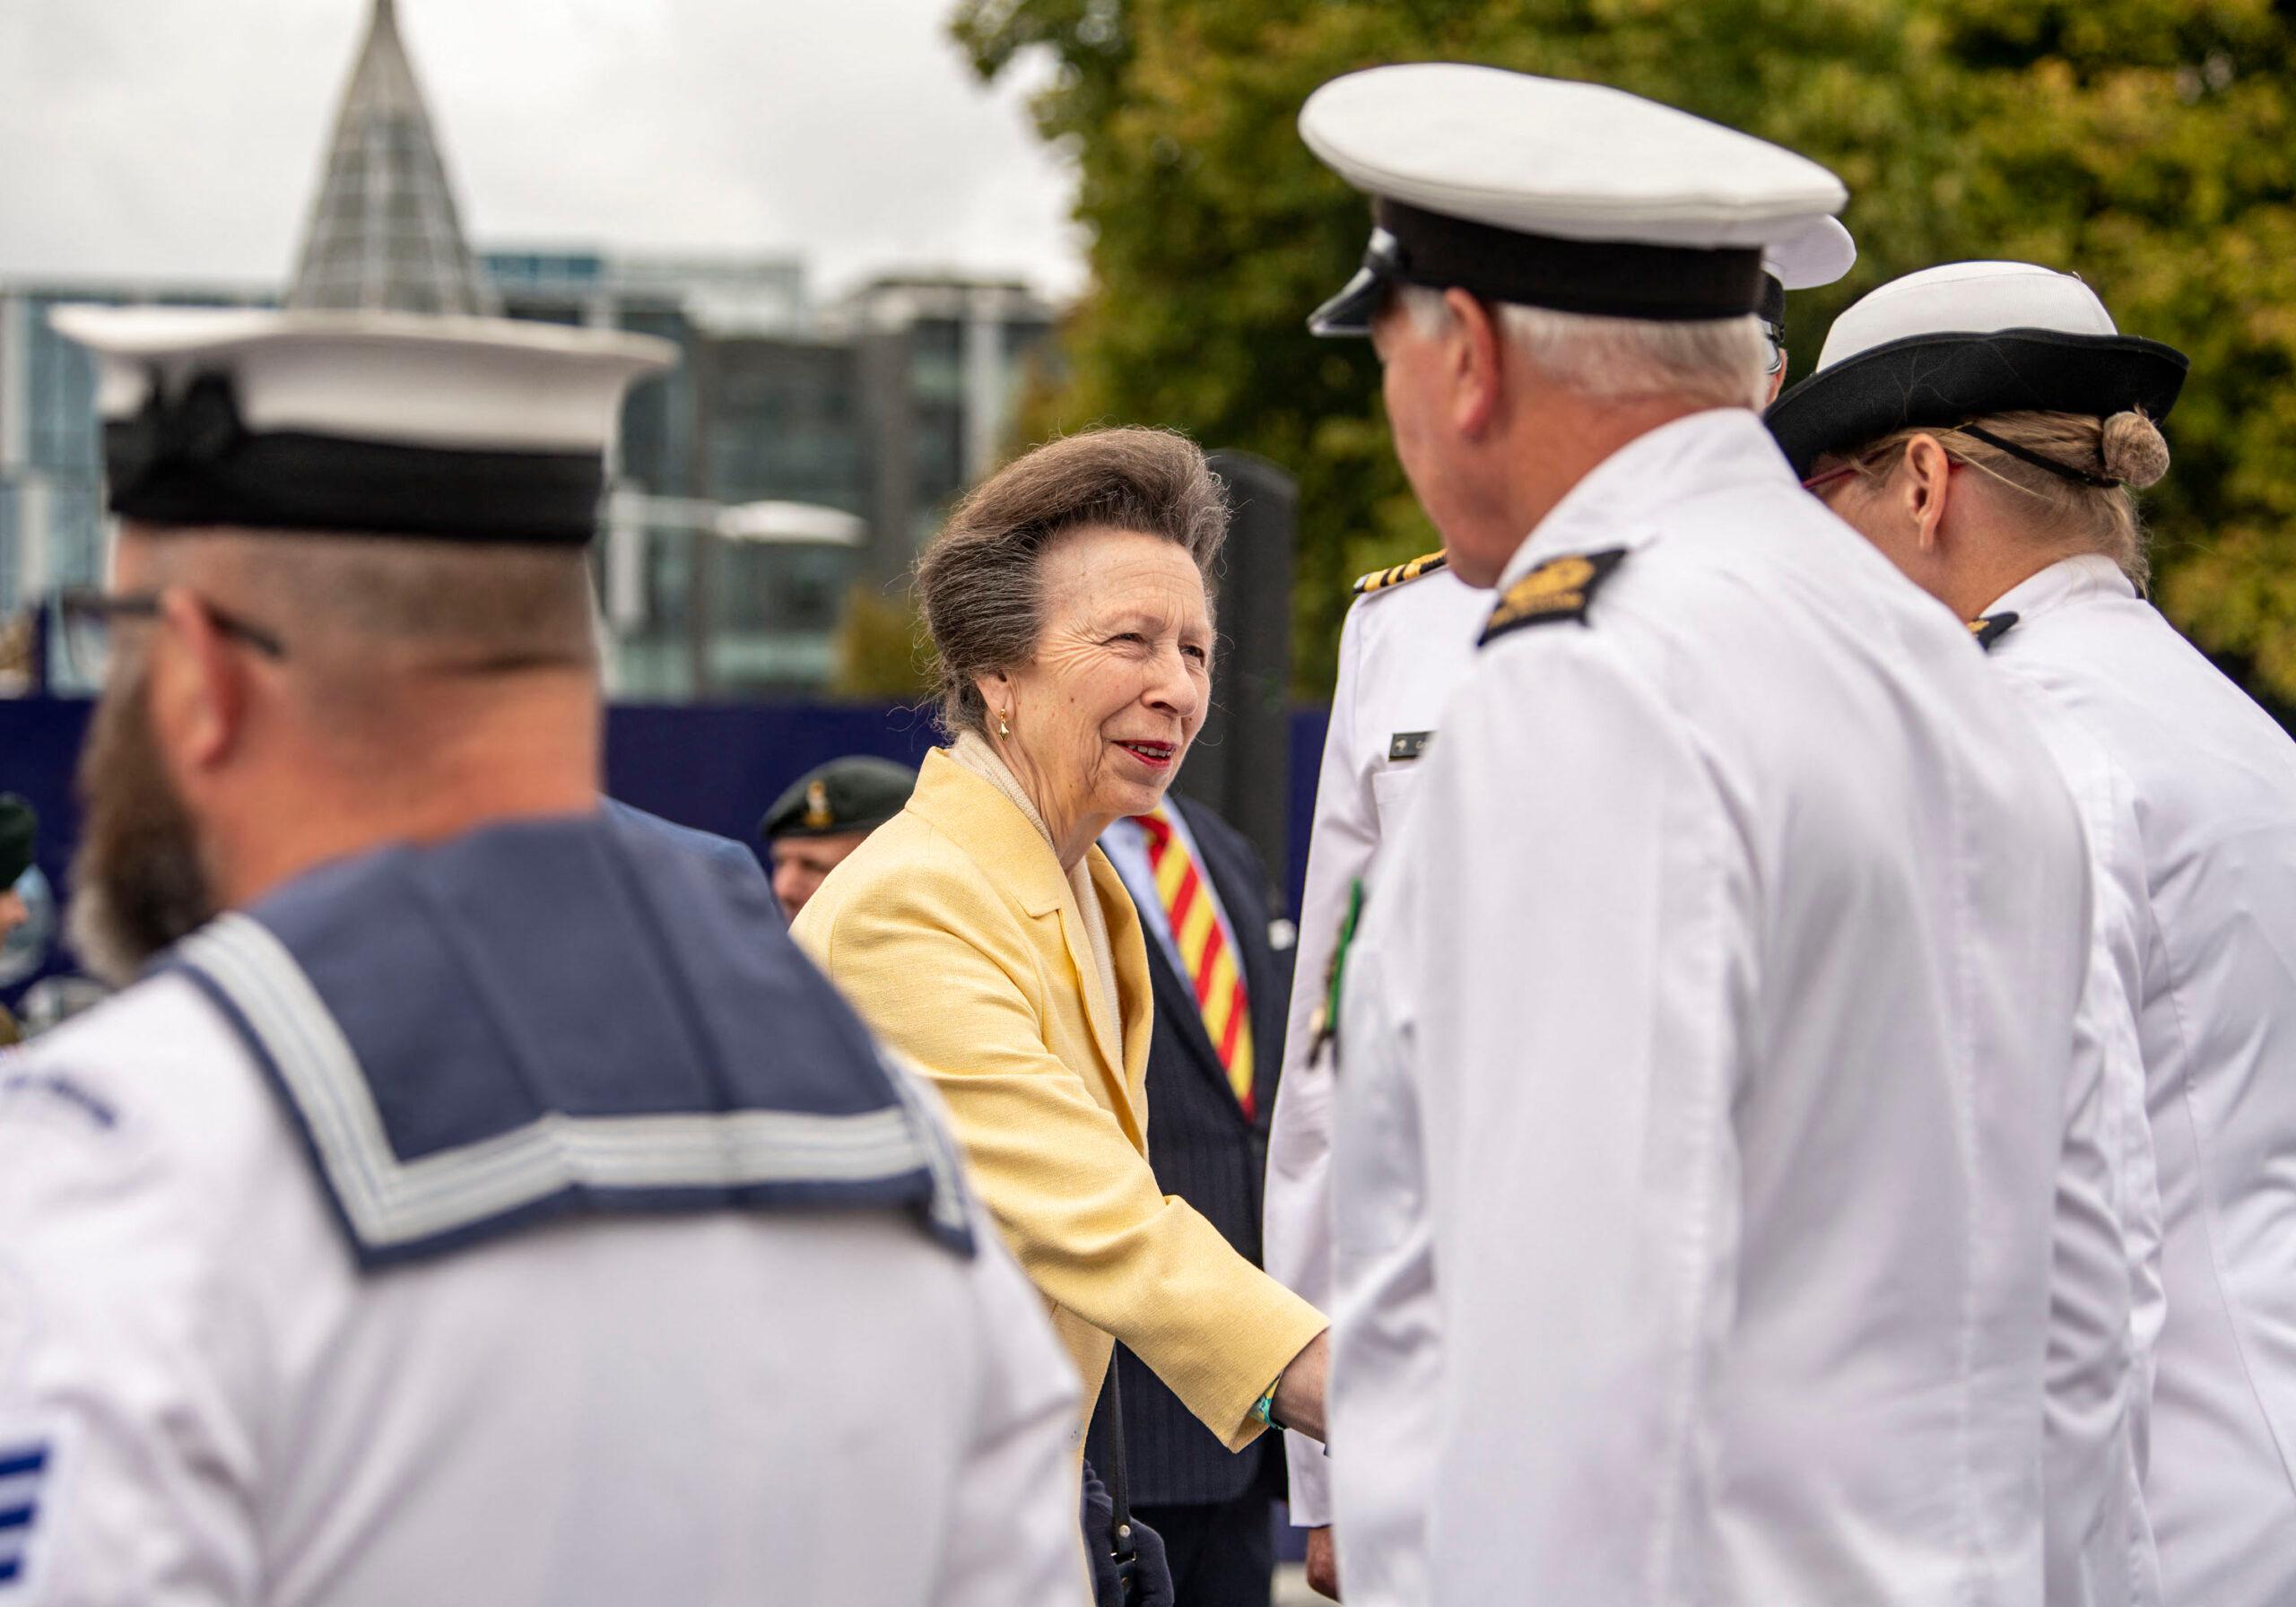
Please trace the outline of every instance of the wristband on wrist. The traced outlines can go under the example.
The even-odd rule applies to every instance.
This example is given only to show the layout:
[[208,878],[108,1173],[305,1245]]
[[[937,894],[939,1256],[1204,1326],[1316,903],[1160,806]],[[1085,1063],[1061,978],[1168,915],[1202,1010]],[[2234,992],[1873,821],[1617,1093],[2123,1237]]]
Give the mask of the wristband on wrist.
[[1252,1419],[1261,1424],[1280,1429],[1283,1427],[1274,1416],[1274,1402],[1283,1382],[1283,1374],[1280,1372],[1254,1406],[1251,1414]]

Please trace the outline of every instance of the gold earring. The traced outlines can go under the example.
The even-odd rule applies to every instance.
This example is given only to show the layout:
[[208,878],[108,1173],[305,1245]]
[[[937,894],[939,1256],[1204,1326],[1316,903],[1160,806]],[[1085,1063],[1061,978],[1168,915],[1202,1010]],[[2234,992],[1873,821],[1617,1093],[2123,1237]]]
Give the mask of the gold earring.
[[1004,716],[1000,715],[998,724],[998,734],[1002,737],[1009,737],[1011,734],[1009,725]]

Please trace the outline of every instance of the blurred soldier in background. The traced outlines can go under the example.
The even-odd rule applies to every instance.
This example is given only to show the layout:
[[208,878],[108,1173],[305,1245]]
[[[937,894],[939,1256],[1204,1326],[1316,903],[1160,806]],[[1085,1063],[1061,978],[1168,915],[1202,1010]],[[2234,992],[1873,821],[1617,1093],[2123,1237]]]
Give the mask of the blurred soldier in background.
[[601,709],[584,558],[621,392],[669,348],[619,333],[378,315],[71,309],[55,322],[99,353],[118,589],[80,608],[117,648],[83,765],[89,811],[75,883],[76,947],[133,988],[23,1052],[0,1083],[0,1279],[13,1316],[0,1357],[0,1469],[11,1496],[0,1580],[27,1599],[99,1603],[1075,1603],[1084,1598],[1072,1445],[1079,1388],[1023,1280],[962,1192],[953,1151],[917,1091],[788,941],[761,878],[727,876],[674,835],[599,808]]
[[851,755],[831,760],[802,775],[779,795],[760,821],[757,838],[769,854],[773,890],[787,916],[793,920],[823,880],[876,829],[901,812],[915,786],[916,772],[902,765],[873,756]]
[[[0,794],[0,942],[30,919],[30,911],[16,885],[34,864],[38,823],[37,815],[27,802],[14,794]],[[0,1047],[17,1042],[21,1035],[18,1024],[4,1006],[0,1006]]]
[[28,920],[30,913],[15,885],[34,863],[39,818],[28,803],[14,794],[0,795],[0,940]]
[[[1309,146],[1377,203],[1368,270],[1318,321],[1372,330],[1399,457],[1461,578],[1500,593],[1431,752],[1344,976],[1335,1160],[1334,1472],[1342,1578],[1360,1602],[2031,1603],[2040,1588],[2044,1382],[2075,1010],[2085,972],[2088,872],[2072,803],[1961,632],[1802,491],[1754,413],[1772,387],[1760,310],[1763,251],[1842,204],[1834,176],[1787,151],[1618,91],[1464,65],[1424,64],[1351,74],[1316,91],[1300,116]],[[2066,1207],[2120,1265],[2109,1213]]]

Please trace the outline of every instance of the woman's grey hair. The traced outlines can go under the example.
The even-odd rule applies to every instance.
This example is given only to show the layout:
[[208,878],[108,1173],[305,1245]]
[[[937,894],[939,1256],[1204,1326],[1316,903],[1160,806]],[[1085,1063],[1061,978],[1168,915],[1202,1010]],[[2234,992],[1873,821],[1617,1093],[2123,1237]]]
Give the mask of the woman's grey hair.
[[[1769,389],[1767,338],[1757,317],[1668,322],[1577,314],[1509,303],[1493,303],[1500,332],[1511,347],[1557,385],[1596,401],[1621,402],[1665,395],[1707,406],[1762,407]],[[1398,289],[1405,312],[1423,334],[1439,334],[1454,317],[1440,289],[1405,284]]]
[[[1958,457],[2012,494],[2026,528],[2045,546],[2071,544],[2108,556],[2142,589],[2151,576],[2146,536],[2132,490],[2148,488],[2163,477],[2170,465],[2169,448],[2158,428],[2142,410],[2128,410],[2103,417],[2050,412],[2014,412],[1970,421],[1968,425],[1898,430],[1855,450],[1829,455],[1824,463],[1851,462],[1869,491],[1888,480],[1915,437],[1930,434]],[[2034,455],[2116,483],[2094,486],[2039,467],[1969,432],[1970,426]]]
[[1195,444],[1175,432],[1144,428],[1120,428],[1078,434],[1039,446],[988,478],[962,499],[917,561],[916,581],[923,619],[933,645],[941,725],[951,738],[968,729],[986,733],[987,715],[977,680],[1033,662],[1042,627],[1041,563],[1046,553],[1065,535],[1087,528],[1109,527],[1157,535],[1184,548],[1211,590],[1211,571],[1226,537],[1231,515],[1222,486]]

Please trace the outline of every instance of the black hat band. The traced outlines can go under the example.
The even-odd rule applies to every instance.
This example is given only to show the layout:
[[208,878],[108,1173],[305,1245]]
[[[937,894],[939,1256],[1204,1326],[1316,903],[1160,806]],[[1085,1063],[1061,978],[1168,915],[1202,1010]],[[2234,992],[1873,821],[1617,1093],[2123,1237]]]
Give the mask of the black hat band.
[[384,535],[504,544],[579,546],[593,537],[604,482],[602,453],[468,450],[360,441],[302,431],[250,432],[244,427],[228,377],[202,375],[173,400],[166,399],[156,375],[143,411],[104,426],[109,508],[116,516],[159,524]]
[[1511,230],[1420,209],[1384,197],[1375,204],[1376,220],[1396,240],[1388,277],[1434,288],[1461,288],[1492,300],[1578,314],[1665,321],[1722,319],[1757,313],[1764,304],[1761,248],[1704,248],[1571,239]]
[[2169,417],[2189,367],[2184,354],[2163,343],[2135,336],[2077,334],[2049,329],[2022,327],[1988,333],[1954,332],[1912,335],[1875,346],[1811,375],[1777,399],[1764,418],[1797,474],[1808,476],[1821,457],[1857,448],[1902,429],[1965,428],[1970,421],[2008,413],[2052,412],[2104,418],[2123,411],[2140,410],[2158,424]]

